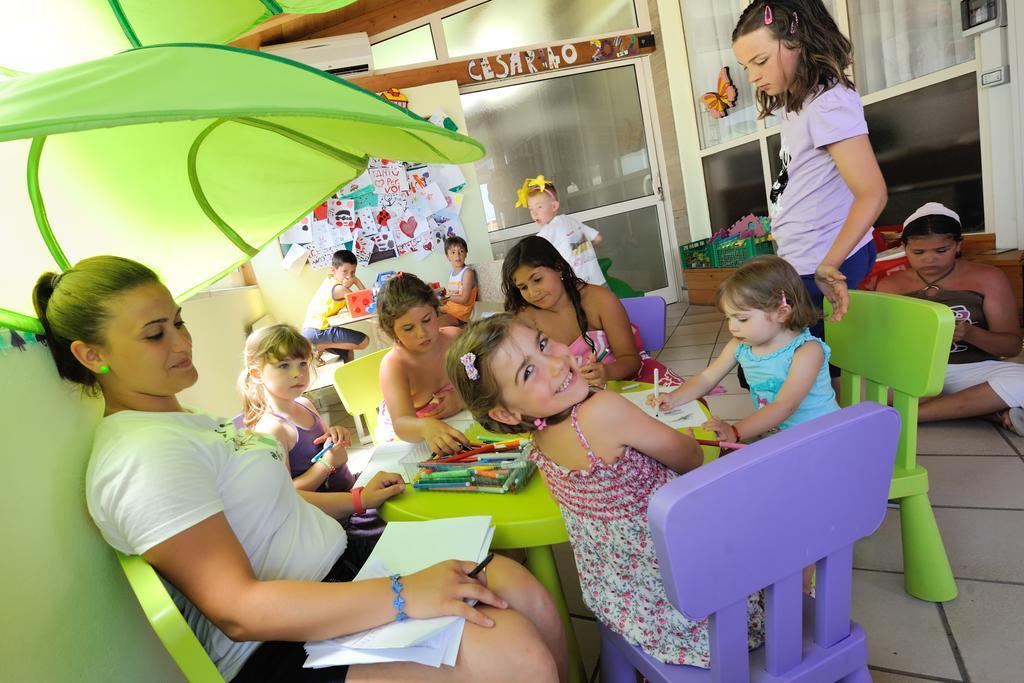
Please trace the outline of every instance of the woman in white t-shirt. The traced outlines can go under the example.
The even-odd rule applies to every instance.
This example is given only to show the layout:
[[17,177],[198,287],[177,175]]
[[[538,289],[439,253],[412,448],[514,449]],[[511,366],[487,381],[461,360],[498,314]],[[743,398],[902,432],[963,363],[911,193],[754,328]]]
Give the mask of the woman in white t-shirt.
[[[124,258],[103,256],[86,259],[62,274],[46,273],[35,284],[34,301],[60,375],[104,396],[105,414],[98,428],[86,480],[88,509],[106,541],[121,552],[142,555],[171,585],[174,599],[225,679],[239,681],[433,681],[555,681],[566,676],[566,645],[559,617],[545,589],[522,566],[498,556],[489,566],[486,580],[468,578],[471,562],[445,562],[408,576],[351,583],[361,559],[346,552],[346,534],[336,520],[379,505],[405,488],[398,474],[380,473],[363,490],[329,493],[296,491],[281,461],[281,447],[275,440],[235,430],[231,423],[182,407],[176,395],[199,379],[191,360],[192,342],[178,306],[150,268]],[[426,618],[444,615],[465,616],[467,623],[455,668],[434,668],[407,662],[305,670],[302,643],[356,632],[405,617]],[[465,599],[481,601],[475,609]]]

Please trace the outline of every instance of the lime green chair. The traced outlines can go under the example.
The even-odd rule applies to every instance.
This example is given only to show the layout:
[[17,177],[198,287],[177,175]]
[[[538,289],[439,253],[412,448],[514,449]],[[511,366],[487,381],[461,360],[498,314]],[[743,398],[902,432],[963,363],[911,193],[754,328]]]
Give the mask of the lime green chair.
[[355,359],[338,367],[334,375],[334,385],[346,411],[357,420],[362,416],[372,438],[378,421],[378,408],[383,398],[383,394],[380,387],[379,372],[381,361],[390,348],[386,348]]
[[942,602],[954,599],[958,592],[927,493],[929,488],[927,471],[916,463],[919,398],[938,395],[942,388],[954,326],[953,314],[947,306],[910,297],[851,290],[849,311],[840,323],[825,322],[826,339],[832,350],[831,362],[842,369],[839,403],[845,407],[866,399],[886,405],[892,390],[892,405],[901,415],[901,431],[889,498],[899,501],[904,567],[905,587],[908,593],[922,600]]
[[115,551],[123,571],[141,607],[154,631],[189,683],[223,683],[224,680],[171,598],[159,576],[144,558],[136,555],[130,556]]
[[645,293],[635,289],[626,282],[609,274],[612,264],[612,260],[607,257],[598,258],[598,263],[606,280],[609,289],[619,298],[630,298],[643,297]]

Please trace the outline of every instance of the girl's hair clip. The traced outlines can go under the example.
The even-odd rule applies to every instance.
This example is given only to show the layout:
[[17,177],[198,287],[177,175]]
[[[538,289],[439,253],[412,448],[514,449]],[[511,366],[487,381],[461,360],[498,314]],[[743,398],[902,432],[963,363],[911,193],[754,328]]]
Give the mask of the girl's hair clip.
[[548,426],[546,419],[542,418],[537,418],[532,422],[537,430],[540,431],[544,429]]
[[517,192],[518,199],[515,205],[516,208],[521,206],[525,208],[528,207],[528,199],[531,191],[545,191],[551,194],[547,187],[550,182],[541,174],[534,178],[526,178]]
[[764,24],[769,25],[773,24],[774,20],[773,14],[770,5],[766,3],[764,10]]
[[474,353],[466,353],[460,357],[460,361],[463,365],[467,376],[471,381],[475,381],[479,379],[479,372],[475,365],[476,357]]
[[799,20],[798,14],[795,12],[793,12],[790,26],[789,31],[790,35],[795,34],[798,26]]
[[526,182],[529,188],[540,191],[544,191],[550,182],[541,174],[534,178],[528,178]]

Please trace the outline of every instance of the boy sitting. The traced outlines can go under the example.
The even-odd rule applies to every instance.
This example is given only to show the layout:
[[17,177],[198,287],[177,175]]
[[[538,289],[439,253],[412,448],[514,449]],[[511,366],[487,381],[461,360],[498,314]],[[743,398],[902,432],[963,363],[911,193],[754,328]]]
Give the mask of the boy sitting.
[[446,287],[446,297],[441,307],[441,325],[463,326],[470,321],[477,296],[477,285],[476,274],[466,263],[468,252],[468,246],[465,240],[458,236],[450,236],[445,241],[445,254],[451,265],[451,271]]
[[358,331],[338,326],[331,326],[328,319],[346,307],[346,294],[367,288],[356,276],[357,259],[354,253],[348,250],[339,250],[333,254],[329,275],[319,287],[309,303],[303,324],[302,333],[312,344],[318,359],[324,350],[339,354],[347,363],[353,359],[353,350],[367,348],[368,339],[366,335]]

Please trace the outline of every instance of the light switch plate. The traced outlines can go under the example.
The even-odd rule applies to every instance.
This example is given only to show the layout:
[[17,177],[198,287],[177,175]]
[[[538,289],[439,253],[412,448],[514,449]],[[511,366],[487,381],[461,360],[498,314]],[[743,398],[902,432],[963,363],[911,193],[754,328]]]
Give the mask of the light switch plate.
[[994,69],[990,69],[979,74],[979,82],[981,87],[990,87],[1004,84],[1009,82],[1009,65],[1003,65]]

